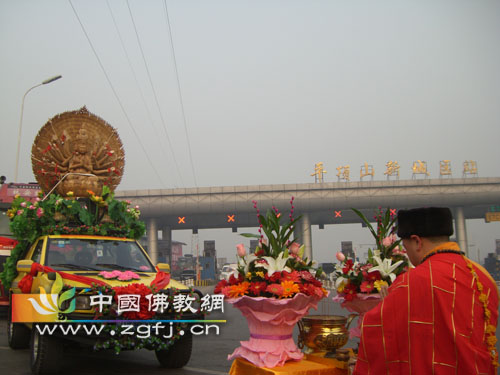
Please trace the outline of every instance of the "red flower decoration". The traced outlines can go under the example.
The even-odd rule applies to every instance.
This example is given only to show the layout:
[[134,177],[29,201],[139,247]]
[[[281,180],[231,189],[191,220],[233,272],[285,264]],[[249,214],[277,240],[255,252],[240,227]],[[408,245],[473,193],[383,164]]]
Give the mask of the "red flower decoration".
[[231,274],[229,278],[229,285],[235,285],[244,281],[244,280],[243,276],[239,274],[237,279],[235,276],[234,278],[234,274]]
[[352,270],[354,264],[352,259],[348,259],[345,263],[345,267],[342,268],[343,273],[346,274],[351,270]]
[[363,293],[370,293],[373,291],[374,287],[374,283],[371,281],[363,281],[360,286],[360,291]]
[[149,302],[146,298],[147,295],[152,294],[152,290],[144,284],[140,283],[133,283],[123,287],[118,286],[113,288],[115,292],[114,300],[118,303],[118,296],[127,294],[138,295],[140,296],[140,311],[129,311],[123,312],[122,316],[127,319],[134,320],[146,320],[150,319],[154,316],[155,312],[153,311],[149,311]]
[[373,282],[377,280],[381,280],[382,278],[382,277],[379,271],[377,271],[369,272],[363,271],[363,278],[368,281]]
[[292,272],[284,271],[282,272],[282,276],[281,281],[292,281],[298,283],[300,280],[300,273],[294,270]]
[[251,282],[250,285],[249,289],[252,294],[256,296],[260,296],[262,292],[264,292],[265,291],[267,287],[267,283],[265,282]]
[[214,294],[221,294],[223,288],[229,285],[227,280],[223,279],[215,286],[214,290]]
[[344,287],[343,292],[345,294],[344,299],[347,301],[352,301],[356,295],[356,286],[353,284],[349,283]]

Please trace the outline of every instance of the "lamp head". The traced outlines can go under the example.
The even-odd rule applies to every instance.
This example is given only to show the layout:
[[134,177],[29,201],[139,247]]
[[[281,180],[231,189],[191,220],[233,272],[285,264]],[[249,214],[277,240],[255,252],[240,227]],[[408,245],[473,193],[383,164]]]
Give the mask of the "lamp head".
[[43,81],[42,84],[48,84],[61,78],[62,78],[62,75],[59,75],[52,77]]

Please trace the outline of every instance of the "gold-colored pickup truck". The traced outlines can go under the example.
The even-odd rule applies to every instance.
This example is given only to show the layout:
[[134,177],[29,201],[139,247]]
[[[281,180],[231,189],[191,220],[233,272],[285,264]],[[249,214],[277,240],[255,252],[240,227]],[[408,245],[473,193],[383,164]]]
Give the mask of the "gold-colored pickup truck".
[[[187,329],[184,334],[185,323],[159,323],[171,320],[203,320],[199,307],[199,299],[190,298],[192,305],[180,315],[172,303],[174,295],[193,296],[193,291],[184,285],[169,278],[169,265],[165,263],[153,264],[145,251],[136,240],[124,238],[81,235],[46,235],[38,238],[27,250],[17,265],[18,276],[13,280],[9,293],[11,302],[8,312],[8,342],[11,349],[31,348],[31,369],[34,374],[51,373],[57,371],[64,348],[67,344],[75,343],[94,346],[99,349],[120,346],[120,351],[139,347],[154,350],[161,365],[170,368],[183,367],[190,359],[192,347],[192,335]],[[12,303],[13,295],[54,293],[54,282],[61,285],[59,296],[65,291],[71,291],[72,298],[67,298],[59,307],[59,321],[48,323],[25,322],[21,323],[13,322],[16,305]],[[126,307],[117,305],[117,296],[110,297],[108,306],[93,305],[98,294],[115,293],[131,285],[132,290],[141,284],[143,288],[150,288],[152,295],[167,296],[154,300],[163,302],[162,308],[148,313],[146,322],[150,327],[154,325],[156,329],[150,329],[146,340],[145,331],[138,331],[137,326],[147,326],[136,319],[127,324]],[[151,296],[148,304],[142,301],[137,309],[142,311],[147,305],[151,311]],[[128,300],[128,311],[137,312]],[[70,324],[77,328],[77,322],[81,329],[67,330]],[[160,275],[164,282],[154,285]],[[120,334],[125,326],[129,330],[127,334]],[[200,292],[194,291],[195,296],[202,297]],[[152,320],[159,321],[156,325]],[[115,324],[109,320],[116,320]]]

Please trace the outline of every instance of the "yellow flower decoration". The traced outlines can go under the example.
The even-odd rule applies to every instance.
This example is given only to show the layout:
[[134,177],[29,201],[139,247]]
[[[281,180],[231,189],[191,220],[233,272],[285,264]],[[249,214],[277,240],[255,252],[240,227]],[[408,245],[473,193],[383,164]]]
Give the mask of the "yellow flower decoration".
[[345,287],[345,284],[343,283],[341,283],[337,289],[338,294],[339,293],[342,293]]
[[496,344],[497,340],[495,336],[491,335],[487,337],[487,342],[489,346],[494,346]]
[[72,191],[68,191],[66,195],[68,196],[66,197],[73,197],[74,196],[74,192]]
[[496,369],[499,365],[498,360],[498,353],[496,350],[495,345],[497,341],[495,334],[495,327],[491,323],[491,313],[488,307],[488,296],[483,293],[483,284],[479,281],[478,276],[471,262],[464,257],[468,268],[469,268],[474,280],[476,281],[477,288],[480,294],[479,299],[482,302],[484,311],[484,315],[486,323],[486,327],[485,331],[486,337],[486,341],[492,362],[492,364]]
[[256,276],[264,279],[265,277],[264,273],[262,271],[259,271],[255,272],[255,274]]
[[380,280],[378,280],[374,282],[374,285],[376,289],[380,292],[383,285],[384,286],[388,286],[388,283],[386,281]]

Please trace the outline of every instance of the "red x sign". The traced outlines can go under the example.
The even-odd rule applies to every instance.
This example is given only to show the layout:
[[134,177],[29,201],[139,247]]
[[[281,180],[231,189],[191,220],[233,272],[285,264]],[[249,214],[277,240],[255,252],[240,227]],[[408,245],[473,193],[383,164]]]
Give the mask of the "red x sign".
[[234,214],[232,215],[227,215],[227,220],[228,224],[230,222],[235,222],[235,216]]
[[178,223],[181,224],[181,223],[185,224],[185,217],[178,217]]
[[340,217],[342,217],[342,211],[340,210],[338,211],[334,211],[335,213],[335,218]]
[[392,216],[396,215],[396,209],[390,209],[390,215]]

